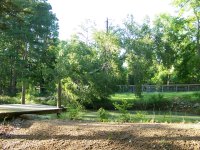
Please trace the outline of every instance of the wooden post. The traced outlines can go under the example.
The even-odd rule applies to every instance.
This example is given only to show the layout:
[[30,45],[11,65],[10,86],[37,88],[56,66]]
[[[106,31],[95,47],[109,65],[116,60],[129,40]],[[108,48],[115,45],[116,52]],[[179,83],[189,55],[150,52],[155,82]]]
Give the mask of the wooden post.
[[[21,103],[24,104],[25,104],[25,100],[26,88],[26,79],[23,78],[25,78],[24,75],[25,70],[24,70],[26,67],[26,65],[23,65],[22,76],[23,79],[22,84],[22,94]],[[29,45],[27,41],[28,41],[26,36],[24,33],[24,38],[25,44],[24,45],[25,47],[23,55],[23,59],[26,63],[27,59],[27,57],[29,48],[28,44]]]
[[57,108],[61,108],[61,100],[62,90],[61,79],[58,84],[58,88],[57,92],[58,92],[57,104]]

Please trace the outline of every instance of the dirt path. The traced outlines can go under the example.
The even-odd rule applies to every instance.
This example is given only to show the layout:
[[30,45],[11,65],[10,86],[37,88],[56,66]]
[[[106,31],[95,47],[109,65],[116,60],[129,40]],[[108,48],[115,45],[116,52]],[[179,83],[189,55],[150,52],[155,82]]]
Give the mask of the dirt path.
[[166,149],[166,150],[171,149],[175,150],[182,149],[200,149],[200,124],[140,124],[136,123],[132,124],[103,123],[94,123],[74,121],[52,120],[30,120],[22,121],[18,119],[8,125],[0,125],[0,149],[21,150],[27,149],[34,150],[60,150],[64,149],[69,150],[89,150],[91,149],[96,150],[100,149],[105,150],[130,150],[157,149],[161,150]]

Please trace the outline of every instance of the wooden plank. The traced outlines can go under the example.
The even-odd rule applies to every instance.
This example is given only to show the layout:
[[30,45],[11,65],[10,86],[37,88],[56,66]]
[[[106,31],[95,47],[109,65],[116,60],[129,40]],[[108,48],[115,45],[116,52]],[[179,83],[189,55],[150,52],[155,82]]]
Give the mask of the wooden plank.
[[64,110],[62,108],[58,108],[54,106],[43,105],[35,104],[7,104],[9,105],[3,104],[5,105],[0,105],[0,117],[7,117],[19,115],[26,114],[45,114],[56,113],[60,113]]

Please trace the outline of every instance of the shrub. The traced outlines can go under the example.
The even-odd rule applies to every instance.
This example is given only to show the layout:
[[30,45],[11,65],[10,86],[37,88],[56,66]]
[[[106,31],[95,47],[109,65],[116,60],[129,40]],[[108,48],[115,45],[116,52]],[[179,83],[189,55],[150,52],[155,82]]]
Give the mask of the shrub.
[[4,96],[0,96],[0,104],[19,104],[20,102],[20,100],[18,98],[14,97]]
[[68,112],[68,116],[70,120],[82,119],[81,118],[81,114],[80,116],[81,113],[79,112],[83,111],[83,106],[76,102],[71,102],[73,103],[69,103],[67,107]]
[[115,103],[114,102],[115,109],[116,109],[121,113],[120,117],[120,121],[125,122],[130,122],[131,119],[130,114],[128,111],[128,107],[129,109],[132,105],[127,102],[127,101],[123,99],[121,104]]
[[196,97],[199,99],[200,99],[200,92],[195,92],[194,95]]
[[114,107],[111,100],[106,98],[101,98],[103,99],[95,99],[90,102],[87,102],[87,101],[83,103],[84,107],[87,109],[92,109],[97,110],[101,108],[108,109],[106,110],[110,110],[114,109]]
[[107,111],[105,109],[101,108],[98,110],[98,114],[100,121],[104,122],[107,121],[108,121],[108,117],[109,115]]
[[166,110],[170,108],[171,106],[171,101],[169,99],[165,99],[164,96],[165,95],[159,94],[157,95],[152,95],[149,99],[148,101],[147,99],[147,103],[146,105],[147,109],[160,110]]
[[146,112],[138,111],[137,111],[133,118],[133,121],[136,122],[143,121],[141,122],[145,121],[147,113]]

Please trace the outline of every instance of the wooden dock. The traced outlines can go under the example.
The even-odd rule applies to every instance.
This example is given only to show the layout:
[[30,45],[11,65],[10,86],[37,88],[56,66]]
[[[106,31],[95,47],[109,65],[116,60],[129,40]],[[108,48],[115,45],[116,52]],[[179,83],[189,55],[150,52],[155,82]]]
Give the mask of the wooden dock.
[[44,114],[57,113],[57,114],[62,112],[63,108],[58,108],[55,106],[44,105],[36,104],[2,104],[4,105],[0,105],[0,118],[10,117],[14,116],[18,116],[24,114]]

